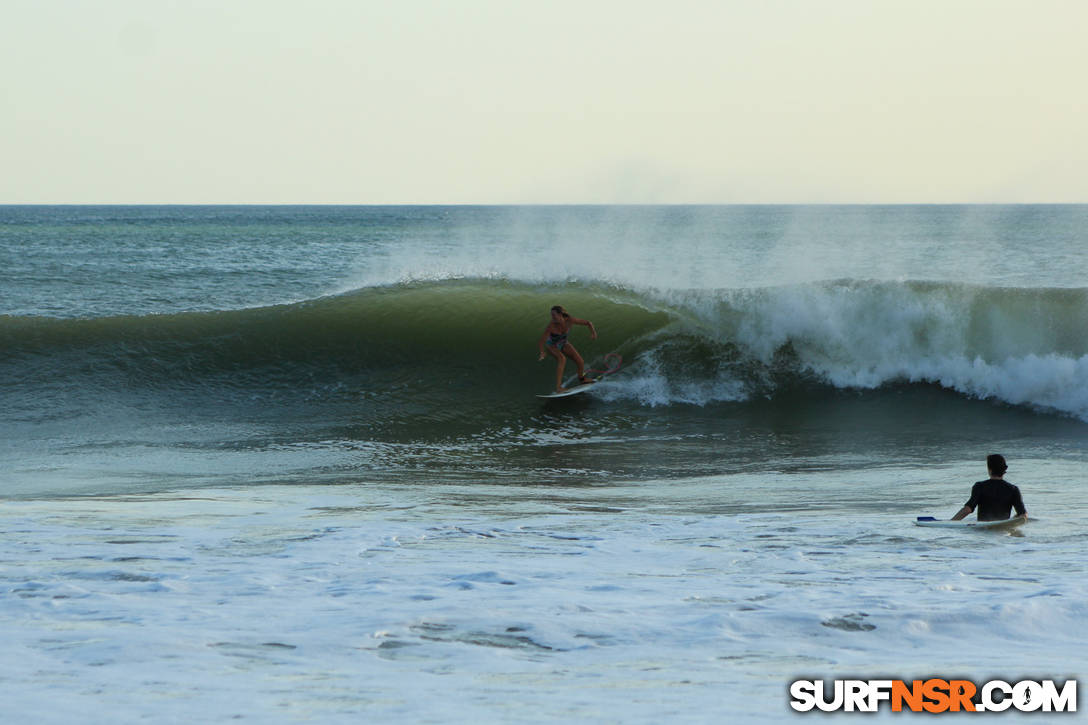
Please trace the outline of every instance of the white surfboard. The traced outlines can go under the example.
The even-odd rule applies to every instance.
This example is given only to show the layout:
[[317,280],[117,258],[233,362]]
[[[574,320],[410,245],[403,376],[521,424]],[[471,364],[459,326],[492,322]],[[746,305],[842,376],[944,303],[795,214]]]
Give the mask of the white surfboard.
[[1026,523],[1027,519],[1018,516],[1010,519],[993,521],[961,520],[956,521],[950,520],[940,520],[927,516],[917,518],[914,522],[916,526],[946,528],[954,528],[963,530],[1002,529],[1014,528]]
[[592,383],[582,384],[568,388],[562,393],[539,394],[535,397],[541,398],[552,399],[570,397],[584,392],[592,388],[596,384],[596,380]]

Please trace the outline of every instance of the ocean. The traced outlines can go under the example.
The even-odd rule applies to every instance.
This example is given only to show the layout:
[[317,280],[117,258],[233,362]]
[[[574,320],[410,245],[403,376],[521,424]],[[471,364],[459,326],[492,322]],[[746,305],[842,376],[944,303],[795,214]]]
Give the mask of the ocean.
[[[798,679],[961,677],[975,682],[1078,678],[1086,668],[1088,522],[1088,206],[692,206],[570,207],[0,206],[0,627],[0,688],[10,722],[618,722],[784,722],[811,716],[792,711],[788,685]],[[912,526],[918,514],[949,518],[966,500],[990,453],[1004,453],[1033,521],[1011,532],[961,532]],[[617,368],[587,394],[553,402],[536,398],[554,386],[554,360],[537,361],[537,344],[555,304],[594,322],[599,338],[576,326],[570,336],[592,369]]]

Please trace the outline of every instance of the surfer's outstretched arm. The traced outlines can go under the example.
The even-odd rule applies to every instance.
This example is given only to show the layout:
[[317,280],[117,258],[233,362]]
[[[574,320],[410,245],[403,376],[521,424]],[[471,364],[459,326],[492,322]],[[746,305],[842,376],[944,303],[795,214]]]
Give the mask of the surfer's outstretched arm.
[[597,339],[597,332],[592,322],[589,320],[571,317],[570,320],[572,324],[583,325],[589,327],[591,335],[591,339]]

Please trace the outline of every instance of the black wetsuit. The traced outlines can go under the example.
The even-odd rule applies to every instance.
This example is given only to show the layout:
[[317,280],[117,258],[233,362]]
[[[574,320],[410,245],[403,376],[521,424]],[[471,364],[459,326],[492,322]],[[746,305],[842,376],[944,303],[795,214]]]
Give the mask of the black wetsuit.
[[1001,479],[989,479],[973,484],[971,496],[965,506],[973,510],[977,509],[979,521],[992,521],[1009,519],[1011,509],[1015,508],[1017,515],[1023,515],[1026,511],[1019,488]]

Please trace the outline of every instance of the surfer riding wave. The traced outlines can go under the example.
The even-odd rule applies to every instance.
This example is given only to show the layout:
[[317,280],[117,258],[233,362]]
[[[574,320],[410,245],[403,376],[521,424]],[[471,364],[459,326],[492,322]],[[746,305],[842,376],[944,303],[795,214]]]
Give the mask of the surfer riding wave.
[[560,393],[566,390],[562,385],[562,379],[567,357],[571,358],[577,365],[580,384],[594,382],[585,375],[585,363],[580,354],[568,340],[568,335],[573,325],[583,325],[589,327],[591,339],[597,339],[597,332],[592,322],[571,316],[560,304],[550,309],[551,319],[538,341],[539,355],[538,361],[544,361],[547,352],[557,359],[556,384],[556,392]]

